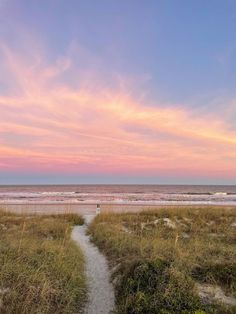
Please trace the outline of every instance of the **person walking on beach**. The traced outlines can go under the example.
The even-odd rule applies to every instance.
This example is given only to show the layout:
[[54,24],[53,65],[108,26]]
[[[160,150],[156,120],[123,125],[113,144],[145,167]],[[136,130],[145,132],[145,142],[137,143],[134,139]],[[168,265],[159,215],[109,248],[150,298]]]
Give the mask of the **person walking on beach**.
[[96,214],[100,214],[101,210],[100,208],[100,204],[97,204],[96,210]]

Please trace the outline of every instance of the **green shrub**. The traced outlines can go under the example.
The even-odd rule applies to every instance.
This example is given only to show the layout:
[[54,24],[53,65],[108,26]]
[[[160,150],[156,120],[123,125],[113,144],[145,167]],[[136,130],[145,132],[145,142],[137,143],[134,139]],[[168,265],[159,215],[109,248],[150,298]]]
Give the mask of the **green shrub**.
[[122,266],[123,274],[117,289],[117,293],[119,300],[119,312],[122,313],[171,313],[180,313],[184,311],[187,313],[193,312],[197,308],[201,308],[200,302],[194,291],[194,284],[191,278],[180,272],[165,261],[157,259],[158,260],[142,260],[127,262],[125,266]]

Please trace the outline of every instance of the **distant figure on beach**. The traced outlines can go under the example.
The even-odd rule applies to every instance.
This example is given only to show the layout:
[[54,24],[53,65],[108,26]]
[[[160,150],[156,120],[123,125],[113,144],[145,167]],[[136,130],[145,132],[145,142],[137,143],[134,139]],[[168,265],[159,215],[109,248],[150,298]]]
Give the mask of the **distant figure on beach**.
[[101,210],[100,208],[100,204],[97,204],[96,210],[96,214],[100,214]]

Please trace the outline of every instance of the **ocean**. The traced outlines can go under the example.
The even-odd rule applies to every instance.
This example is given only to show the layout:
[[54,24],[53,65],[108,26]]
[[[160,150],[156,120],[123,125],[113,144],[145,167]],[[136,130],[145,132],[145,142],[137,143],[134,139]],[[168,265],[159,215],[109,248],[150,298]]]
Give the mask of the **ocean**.
[[0,204],[82,204],[109,204],[166,205],[182,205],[197,204],[220,205],[236,205],[236,186],[231,186],[219,185],[215,186],[211,185],[16,185],[18,186],[10,185],[0,185]]

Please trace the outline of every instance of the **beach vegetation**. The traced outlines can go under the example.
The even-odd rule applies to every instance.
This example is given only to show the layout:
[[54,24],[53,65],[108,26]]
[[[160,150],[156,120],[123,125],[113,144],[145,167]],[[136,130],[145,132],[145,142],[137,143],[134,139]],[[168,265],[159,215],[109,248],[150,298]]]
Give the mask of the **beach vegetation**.
[[82,224],[83,220],[80,216],[72,214],[52,215],[19,215],[7,212],[0,211],[0,313],[4,314],[13,313],[17,314],[40,313],[46,314],[47,313],[81,313],[86,297],[86,287],[84,271],[84,259],[80,250],[77,246],[70,238],[71,229],[74,224]]
[[208,314],[213,313],[232,314],[236,312],[236,229],[234,225],[236,220],[236,213],[235,208],[204,207],[200,208],[177,207],[144,211],[140,213],[103,213],[95,218],[89,229],[92,239],[108,257],[112,271],[112,276],[116,291],[117,309],[118,313],[183,313]]

